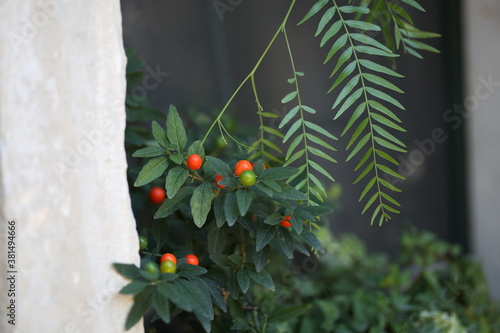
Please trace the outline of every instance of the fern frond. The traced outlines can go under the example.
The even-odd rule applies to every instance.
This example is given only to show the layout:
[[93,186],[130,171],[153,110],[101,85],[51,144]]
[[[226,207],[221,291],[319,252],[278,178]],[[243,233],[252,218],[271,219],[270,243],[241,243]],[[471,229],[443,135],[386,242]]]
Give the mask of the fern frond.
[[[292,182],[295,179],[300,176],[302,180],[294,186],[296,189],[304,191],[308,199],[308,205],[317,205],[317,202],[322,202],[326,196],[326,191],[322,183],[314,173],[320,174],[334,182],[333,177],[323,167],[313,160],[313,158],[320,158],[336,164],[336,160],[331,157],[331,152],[337,150],[318,135],[324,136],[329,139],[336,140],[337,138],[320,126],[305,119],[305,113],[316,114],[316,110],[302,103],[298,79],[303,73],[296,70],[286,29],[282,29],[288,50],[294,77],[287,80],[295,88],[280,101],[284,104],[294,101],[297,103],[283,118],[279,124],[279,128],[289,126],[283,138],[284,143],[291,141],[286,153],[285,162],[284,167],[300,160],[302,162],[297,166],[300,172],[289,179],[288,182]],[[329,10],[324,16],[331,19]]]
[[367,6],[338,6],[337,1],[332,0],[318,26],[318,31],[322,31],[330,24],[323,37],[322,44],[326,45],[323,40],[335,39],[325,62],[330,61],[339,52],[331,77],[335,80],[328,92],[340,90],[332,107],[336,112],[334,120],[339,118],[350,112],[350,117],[341,135],[352,134],[346,148],[350,152],[346,161],[360,157],[355,169],[359,174],[354,183],[366,183],[358,200],[366,202],[362,212],[373,209],[371,224],[376,221],[380,224],[390,219],[392,214],[400,212],[395,208],[401,205],[390,195],[391,191],[400,191],[383,177],[388,176],[402,178],[394,169],[399,163],[391,156],[391,152],[405,152],[405,145],[393,132],[405,131],[399,124],[401,121],[391,109],[404,109],[400,102],[387,92],[404,93],[397,86],[390,82],[389,78],[402,77],[397,72],[365,58],[373,55],[386,59],[398,57],[388,47],[365,33],[367,31],[382,31],[379,26],[362,18],[366,18],[369,13]]

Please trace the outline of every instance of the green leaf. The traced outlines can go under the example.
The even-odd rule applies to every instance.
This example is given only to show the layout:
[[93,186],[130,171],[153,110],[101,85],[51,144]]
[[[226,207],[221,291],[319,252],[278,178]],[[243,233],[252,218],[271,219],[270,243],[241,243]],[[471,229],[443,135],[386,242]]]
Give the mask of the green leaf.
[[296,98],[298,93],[297,91],[292,91],[284,97],[281,101],[281,103],[285,104]]
[[303,120],[302,118],[298,119],[297,120],[288,130],[282,142],[284,143],[299,129],[302,124]]
[[346,24],[351,27],[354,28],[362,30],[379,31],[382,29],[378,26],[374,24],[362,21],[348,20],[345,21],[345,25]]
[[386,52],[387,53],[393,53],[390,49],[383,44],[379,42],[373,38],[365,34],[364,34],[353,33],[349,35],[355,40],[361,43],[373,46],[374,47]]
[[358,153],[360,149],[361,149],[364,147],[371,137],[371,133],[369,131],[358,143],[355,147],[351,152],[347,158],[346,161],[348,161]]
[[272,278],[268,272],[264,269],[259,273],[256,272],[251,269],[248,269],[247,271],[251,279],[270,290],[274,292],[275,288]]
[[395,91],[399,93],[405,93],[402,90],[390,82],[382,78],[372,74],[364,73],[363,76],[366,80],[386,88]]
[[388,141],[376,136],[372,137],[374,138],[375,142],[386,148],[396,151],[404,153],[406,152],[406,150],[401,148],[400,147],[395,145]]
[[375,164],[375,160],[368,164],[368,165],[363,171],[357,178],[353,183],[354,184],[358,183],[361,180],[372,170]]
[[317,30],[315,34],[315,37],[319,35],[321,33],[328,22],[330,22],[334,15],[336,10],[336,7],[333,6],[326,10],[319,23],[318,26]]
[[161,156],[152,159],[147,162],[143,167],[139,173],[137,179],[134,184],[135,187],[139,187],[147,184],[159,177],[163,175],[164,171],[168,168],[168,160],[166,156]]
[[226,227],[219,227],[215,224],[212,224],[210,228],[207,236],[208,250],[210,254],[219,254],[224,251],[227,240],[228,231]]
[[333,106],[332,105],[332,109],[335,109],[345,97],[349,95],[354,88],[358,83],[360,78],[360,74],[358,74],[351,78],[351,79],[344,87],[340,93],[337,97]]
[[183,165],[181,166],[177,166],[169,170],[166,179],[165,186],[168,198],[170,199],[174,197],[185,182],[189,175],[189,170]]
[[414,48],[418,49],[435,53],[439,53],[441,52],[437,49],[425,43],[415,40],[404,39],[404,43]]
[[180,153],[176,153],[174,154],[170,154],[169,156],[170,160],[179,165],[183,163],[185,161],[184,156]]
[[246,267],[243,267],[239,269],[237,273],[237,280],[240,287],[243,293],[245,293],[247,292],[250,285],[250,277],[247,271]]
[[286,179],[293,176],[299,172],[299,170],[295,168],[285,167],[274,167],[276,168],[265,169],[262,175],[259,179],[261,181],[268,180],[266,181],[273,180],[277,180]]
[[211,205],[212,201],[215,196],[213,189],[210,183],[204,182],[199,186],[195,189],[190,201],[191,208],[191,212],[193,217],[194,223],[200,228],[203,226],[211,209]]
[[284,118],[283,118],[278,127],[279,128],[281,129],[284,126],[297,114],[300,109],[301,108],[297,105],[288,112]]
[[391,190],[397,192],[401,192],[401,189],[398,188],[393,185],[389,182],[382,178],[379,178],[379,182],[386,187]]
[[289,157],[284,165],[285,166],[287,166],[294,162],[298,159],[303,156],[306,150],[307,149],[302,149],[296,152],[290,157]]
[[125,325],[125,329],[128,330],[134,326],[138,322],[139,322],[152,305],[152,293],[154,289],[153,287],[147,287],[142,291],[134,297],[134,303],[129,312],[126,319]]
[[205,151],[201,140],[197,140],[192,143],[188,149],[188,155],[197,154],[203,159],[205,158]]
[[151,284],[149,282],[139,281],[132,281],[121,289],[119,292],[120,294],[131,295],[137,294]]
[[343,6],[339,7],[339,10],[345,13],[357,13],[366,14],[370,13],[370,9],[368,7],[362,6]]
[[237,202],[236,193],[237,192],[232,191],[227,194],[225,199],[224,208],[226,220],[229,226],[232,226],[235,222],[237,220],[239,211]]
[[262,250],[255,253],[253,259],[256,271],[260,273],[269,260],[270,248],[269,246],[265,246]]
[[312,8],[310,10],[305,16],[297,25],[300,25],[306,21],[311,17],[318,13],[329,1],[330,0],[320,0],[315,4],[314,4]]
[[373,153],[373,148],[371,145],[367,150],[364,155],[358,163],[354,170],[355,171],[356,171],[362,166],[363,166],[366,161],[371,157],[372,157]]
[[405,179],[405,177],[394,171],[388,167],[384,165],[380,164],[377,164],[377,168],[390,175],[397,178],[404,179]]
[[208,167],[212,169],[214,173],[214,175],[219,174],[224,178],[232,177],[235,175],[234,174],[230,167],[226,163],[219,159],[211,156],[206,156],[204,166]]
[[319,145],[324,148],[328,149],[332,151],[336,151],[338,150],[331,145],[327,143],[327,142],[316,136],[308,133],[309,134],[306,134],[308,140],[309,140],[314,143]]
[[386,107],[378,102],[377,102],[373,100],[368,100],[369,105],[373,108],[383,113],[396,121],[400,123],[402,122],[395,114]]
[[328,93],[332,91],[347,77],[353,72],[356,67],[356,61],[352,61],[351,63],[347,65],[344,69],[339,75],[334,83],[330,88],[328,91]]
[[276,225],[280,223],[283,219],[283,215],[277,212],[274,212],[266,217],[264,221],[264,223],[271,225]]
[[351,117],[348,123],[344,129],[341,135],[343,136],[352,126],[358,118],[362,115],[366,108],[366,102],[362,102],[355,110],[351,116]]
[[314,114],[318,113],[316,111],[316,110],[308,106],[304,105],[302,105],[303,110],[304,110],[309,113]]
[[139,273],[139,268],[136,266],[132,264],[127,264],[113,263],[113,268],[121,275],[126,278],[131,280],[142,279],[142,278]]
[[169,145],[165,131],[156,121],[152,121],[152,130],[153,136],[158,143],[159,144],[164,148],[165,148]]
[[237,202],[239,211],[241,216],[245,216],[249,208],[252,201],[252,197],[253,197],[252,191],[246,188],[241,188],[243,189],[238,189],[236,193]]
[[349,107],[357,101],[362,94],[363,92],[363,88],[360,88],[357,90],[350,96],[346,100],[342,106],[338,111],[334,118],[334,120],[341,116]]
[[372,118],[380,123],[397,130],[399,131],[406,132],[406,130],[390,120],[386,118],[385,117],[375,113],[371,113],[371,116]]
[[210,302],[199,288],[191,282],[183,279],[179,279],[175,281],[175,287],[179,289],[180,293],[184,296],[184,301],[190,302],[194,313],[206,331],[210,331],[210,321],[214,316],[213,312],[213,308]]
[[300,235],[302,233],[303,229],[303,220],[296,214],[291,214],[290,221],[294,230],[296,231],[296,233]]
[[323,47],[326,43],[329,40],[335,35],[337,34],[342,26],[342,21],[340,20],[338,21],[336,21],[327,31],[323,37],[320,43],[320,47]]
[[326,206],[304,206],[299,208],[294,212],[299,213],[303,213],[305,212],[314,218],[307,218],[310,220],[315,220],[314,216],[319,216],[328,214],[333,212],[334,210],[333,208]]
[[351,58],[353,52],[353,48],[352,47],[348,47],[340,56],[338,60],[334,69],[330,75],[330,77],[333,77],[342,66],[345,62]]
[[371,70],[389,75],[396,77],[404,77],[404,76],[386,67],[369,60],[363,59],[359,59],[359,63],[364,67]]
[[413,0],[401,0],[405,3],[406,3],[423,12],[425,12],[425,10],[420,4],[419,5],[417,1]]
[[156,157],[161,155],[166,154],[166,152],[164,148],[158,147],[145,147],[134,152],[132,156],[135,157]]
[[156,311],[156,313],[161,320],[166,323],[170,323],[170,309],[169,305],[168,298],[164,297],[157,289],[153,292],[152,301],[152,305]]
[[169,216],[185,204],[188,203],[196,187],[192,186],[185,186],[187,187],[182,187],[172,199],[165,199],[160,207],[156,213],[154,217],[155,219]]
[[280,246],[284,253],[289,259],[293,259],[293,252],[294,248],[293,244],[293,240],[291,236],[289,231],[286,228],[282,227],[278,227],[276,231],[276,237]]
[[393,135],[387,131],[383,128],[377,125],[373,124],[372,127],[378,134],[386,139],[403,147],[405,147],[407,146]]
[[368,201],[362,211],[362,214],[364,214],[371,206],[379,196],[380,194],[380,192],[375,192],[372,197]]
[[283,134],[282,134],[275,129],[268,126],[261,126],[260,129],[262,129],[268,133],[279,137],[282,138],[284,137]]
[[301,316],[310,311],[313,305],[309,304],[304,305],[296,305],[286,306],[282,305],[277,308],[269,317],[267,322],[270,324],[277,324],[287,322],[296,319]]
[[346,149],[347,150],[351,147],[365,129],[367,126],[369,122],[369,118],[366,118],[358,124],[358,126],[351,137],[351,138],[348,143]]
[[220,196],[215,199],[214,210],[214,214],[216,219],[216,223],[218,227],[220,227],[224,225],[226,221],[224,207],[224,197]]
[[366,87],[367,92],[373,96],[386,101],[390,103],[403,110],[405,110],[405,109],[397,100],[385,93],[379,90],[375,89],[371,87]]
[[167,128],[167,137],[170,142],[178,147],[179,151],[182,151],[185,147],[187,143],[187,138],[185,130],[181,119],[175,107],[171,104],[167,118],[166,124]]
[[257,229],[256,242],[256,251],[258,252],[266,246],[274,237],[276,229],[276,227],[264,223],[260,223]]
[[364,189],[361,195],[360,196],[359,201],[361,201],[364,197],[370,190],[377,181],[379,178],[375,176],[367,183],[367,184]]
[[319,133],[333,140],[337,140],[337,138],[333,135],[324,129],[320,126],[311,122],[307,121],[304,122],[304,123],[306,127]]
[[323,158],[333,163],[337,163],[337,161],[327,154],[320,150],[316,148],[309,146],[308,149],[308,151],[316,156]]
[[259,114],[264,117],[267,118],[279,118],[279,115],[275,114],[276,113],[266,112],[260,112]]
[[324,62],[322,63],[326,64],[335,54],[337,52],[347,43],[348,37],[347,39],[347,34],[343,34],[338,38],[337,39],[330,50]]
[[323,247],[317,238],[314,233],[307,228],[304,228],[300,236],[306,243],[317,250],[321,253],[325,253],[325,251]]
[[387,52],[374,47],[368,46],[358,45],[354,47],[357,52],[373,55],[388,57],[399,57],[399,55],[398,54],[390,53]]

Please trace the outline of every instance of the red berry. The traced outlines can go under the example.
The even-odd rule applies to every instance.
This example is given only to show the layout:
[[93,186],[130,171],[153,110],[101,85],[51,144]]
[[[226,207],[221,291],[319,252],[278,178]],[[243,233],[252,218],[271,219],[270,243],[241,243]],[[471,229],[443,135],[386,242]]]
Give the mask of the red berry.
[[292,224],[290,223],[290,219],[291,217],[289,215],[285,217],[284,218],[280,223],[283,227],[287,227],[287,228],[291,226]]
[[215,181],[218,187],[220,188],[224,188],[227,186],[223,185],[221,185],[220,186],[219,181],[225,178],[223,177],[219,174],[215,177]]
[[165,253],[164,256],[163,254],[160,260],[160,264],[161,263],[167,260],[174,262],[176,264],[177,264],[177,260],[175,256],[173,254],[169,253]]
[[191,154],[187,159],[187,167],[192,170],[196,170],[200,169],[203,163],[203,161],[200,155],[196,154]]
[[189,254],[184,257],[187,259],[187,263],[193,265],[197,265],[199,264],[199,260],[198,259],[195,255],[191,254]]
[[249,161],[245,160],[240,160],[240,161],[236,163],[234,170],[235,175],[238,176],[244,171],[248,170],[252,170],[253,168],[252,164]]
[[156,204],[158,204],[162,203],[166,196],[165,190],[163,188],[159,187],[154,187],[150,190],[149,195],[149,197],[150,201]]
[[[263,169],[267,169],[267,168],[265,164],[263,164]],[[255,167],[256,162],[254,163],[252,163],[252,167]]]

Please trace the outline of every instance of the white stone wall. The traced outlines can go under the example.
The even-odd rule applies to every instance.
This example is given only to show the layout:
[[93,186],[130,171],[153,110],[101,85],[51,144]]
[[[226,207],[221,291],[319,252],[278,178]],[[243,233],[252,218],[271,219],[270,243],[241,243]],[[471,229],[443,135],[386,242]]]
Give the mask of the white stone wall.
[[[124,149],[125,112],[124,107],[125,81],[125,58],[123,49],[119,0],[0,0],[0,234],[3,238],[0,242],[0,332],[30,332],[65,333],[122,332],[132,298],[116,294],[126,281],[120,278],[111,267],[112,262],[138,263],[138,244],[126,179],[126,161]],[[16,326],[7,323],[7,294],[5,237],[8,220],[16,220]],[[143,332],[141,322],[129,332]]]
[[464,104],[470,112],[467,117],[468,130],[469,190],[471,210],[471,238],[473,251],[484,264],[489,283],[493,296],[500,300],[500,221],[500,2],[496,0],[466,0],[463,8],[464,18],[464,38],[466,87]]

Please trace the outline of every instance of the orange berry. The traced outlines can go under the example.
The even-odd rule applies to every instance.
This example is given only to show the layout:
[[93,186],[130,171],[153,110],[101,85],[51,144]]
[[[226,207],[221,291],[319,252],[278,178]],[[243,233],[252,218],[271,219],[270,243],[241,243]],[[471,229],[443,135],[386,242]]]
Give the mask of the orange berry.
[[249,161],[245,160],[240,160],[240,161],[236,163],[234,170],[235,175],[238,176],[244,171],[248,170],[252,170],[253,168],[252,164]]
[[284,217],[284,218],[280,223],[283,227],[287,227],[287,228],[291,226],[292,224],[290,222],[290,218],[291,218],[289,214],[288,216]]
[[177,260],[175,256],[173,254],[169,253],[165,253],[164,256],[163,254],[160,260],[160,264],[161,263],[167,260],[174,262],[176,264],[177,264]]
[[184,257],[187,259],[187,263],[193,265],[197,265],[199,264],[199,260],[198,259],[195,255],[191,254],[189,254]]
[[200,155],[196,154],[191,154],[187,159],[187,167],[192,170],[196,170],[200,169],[203,163],[203,161]]
[[223,185],[221,185],[220,186],[219,181],[225,178],[223,177],[219,174],[215,177],[215,181],[218,187],[220,188],[224,188],[227,186]]

